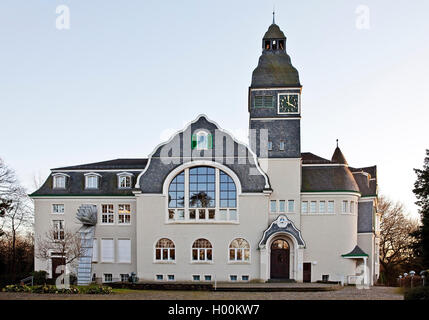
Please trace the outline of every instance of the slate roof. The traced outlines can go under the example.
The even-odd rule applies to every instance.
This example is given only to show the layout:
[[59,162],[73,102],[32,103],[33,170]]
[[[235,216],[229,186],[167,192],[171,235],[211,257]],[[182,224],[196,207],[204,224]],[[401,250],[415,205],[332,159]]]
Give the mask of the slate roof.
[[[34,192],[31,196],[47,196],[51,195],[60,196],[74,196],[78,195],[95,196],[133,196],[132,189],[118,189],[118,180],[117,173],[127,170],[133,174],[132,183],[134,185],[137,177],[145,167],[149,159],[143,158],[134,158],[132,159],[117,159],[105,161],[51,169],[56,171],[60,171],[70,176],[67,182],[67,188],[63,190],[59,189],[52,189],[52,175],[50,175],[40,189]],[[376,166],[361,168],[354,168],[346,166],[333,166],[334,162],[309,152],[304,152],[302,155],[302,163],[308,165],[302,167],[302,192],[334,192],[345,191],[360,192],[362,196],[375,196],[377,193],[377,182],[376,178],[377,174]],[[84,173],[74,170],[84,170],[88,172],[95,172],[101,175],[101,185],[99,189],[95,190],[85,190],[84,185],[85,180]],[[340,161],[345,160],[344,154],[339,154],[336,149],[333,158],[334,161]],[[114,170],[109,172],[96,170]]]
[[117,159],[99,162],[72,166],[55,168],[51,170],[96,170],[119,169],[117,170],[126,169],[145,169],[148,159],[144,158],[135,158],[133,159]]
[[348,165],[348,164],[342,152],[338,146],[337,146],[332,157],[331,162],[334,163],[343,164]]
[[331,161],[327,159],[323,158],[312,153],[307,152],[301,154],[303,164],[331,164]]
[[335,192],[360,192],[360,189],[348,167],[344,166],[302,166],[302,186],[301,188],[302,192],[328,192],[326,191]]
[[[118,189],[118,178],[117,174],[122,170],[105,172],[89,171],[87,172],[94,172],[101,175],[100,182],[100,187],[97,189],[85,189],[85,172],[67,171],[65,170],[62,172],[68,175],[67,181],[65,189],[53,189],[53,176],[49,175],[43,186],[29,196],[133,196],[132,189]],[[133,174],[132,181],[132,185],[134,185],[137,177],[141,171],[126,171]]]
[[372,167],[360,168],[350,168],[357,183],[361,192],[362,196],[377,196],[377,166]]
[[263,38],[264,40],[267,39],[285,39],[286,37],[279,27],[279,26],[273,23],[274,24],[271,24],[269,28],[265,34]]
[[[254,71],[253,70],[251,88],[278,87],[301,87],[299,76],[297,69],[292,65],[290,57],[286,52],[286,50],[282,51],[264,51],[259,59],[258,65]],[[264,39],[286,39],[284,34],[277,25],[272,24],[264,36]]]
[[359,246],[356,246],[352,251],[346,254],[343,254],[342,257],[368,257],[368,253],[367,255]]
[[[133,196],[132,189],[118,189],[118,178],[117,173],[125,171],[133,174],[132,181],[132,185],[135,184],[137,177],[146,166],[148,160],[145,158],[135,158],[131,159],[116,159],[105,161],[78,165],[65,167],[54,168],[53,171],[59,171],[68,175],[66,189],[52,189],[53,179],[52,173],[45,182],[37,191],[33,192],[30,196]],[[85,178],[84,173],[94,172],[100,174],[101,176],[99,189],[85,189]],[[75,170],[87,170],[87,172],[81,172]],[[114,170],[112,171],[99,171],[97,170]]]

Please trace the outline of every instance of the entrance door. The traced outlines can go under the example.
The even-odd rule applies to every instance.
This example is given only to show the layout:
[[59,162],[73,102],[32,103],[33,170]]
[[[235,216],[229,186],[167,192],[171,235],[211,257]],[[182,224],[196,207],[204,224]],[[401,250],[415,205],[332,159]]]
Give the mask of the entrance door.
[[51,258],[52,262],[52,275],[53,279],[55,279],[64,272],[61,271],[61,269],[60,267],[57,273],[57,267],[61,265],[65,265],[65,258],[57,258],[53,257]]
[[289,269],[290,255],[290,251],[288,243],[284,240],[275,240],[271,246],[271,279],[289,279]]
[[303,266],[303,282],[311,282],[311,263],[304,263]]

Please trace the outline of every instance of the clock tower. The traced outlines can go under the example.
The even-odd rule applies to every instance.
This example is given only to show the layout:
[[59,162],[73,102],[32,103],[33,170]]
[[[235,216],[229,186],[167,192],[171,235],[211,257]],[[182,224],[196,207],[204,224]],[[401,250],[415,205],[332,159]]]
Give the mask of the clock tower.
[[[300,213],[301,193],[301,142],[300,131],[301,109],[301,87],[298,72],[293,66],[290,58],[286,51],[286,36],[275,23],[273,18],[273,22],[262,39],[262,54],[259,59],[259,63],[252,75],[252,81],[249,91],[249,99],[248,108],[250,116],[249,124],[250,132],[249,140],[252,150],[257,154],[259,163],[270,178],[272,190],[270,195],[269,222],[275,221],[282,212],[297,226],[301,225]],[[287,202],[287,208],[283,207]]]
[[257,68],[253,72],[251,85],[249,89],[249,102],[248,107],[250,115],[250,135],[251,147],[260,159],[280,159],[284,158],[293,159],[301,158],[300,135],[301,101],[301,87],[298,72],[293,66],[290,58],[286,51],[286,36],[275,23],[273,18],[273,23],[265,34],[262,41],[262,51]]

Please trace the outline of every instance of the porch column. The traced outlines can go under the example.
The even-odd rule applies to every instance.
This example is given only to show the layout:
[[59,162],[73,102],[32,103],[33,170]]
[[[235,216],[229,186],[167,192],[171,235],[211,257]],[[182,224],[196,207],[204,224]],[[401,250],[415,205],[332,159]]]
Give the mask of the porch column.
[[269,275],[268,256],[268,251],[266,247],[260,249],[260,279],[265,282],[269,280]]
[[297,259],[297,268],[296,279],[294,279],[298,282],[303,282],[303,258],[304,248],[300,246],[299,246],[297,250],[296,261]]
[[368,285],[368,281],[367,276],[368,278],[367,271],[367,259],[368,259],[367,257],[363,257],[364,272],[363,277],[364,275],[364,284],[367,285]]

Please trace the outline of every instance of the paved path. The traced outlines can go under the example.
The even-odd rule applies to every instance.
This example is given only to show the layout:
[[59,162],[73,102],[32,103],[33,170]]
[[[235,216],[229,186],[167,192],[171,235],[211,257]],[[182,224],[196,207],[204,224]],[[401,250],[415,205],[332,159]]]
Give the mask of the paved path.
[[209,300],[213,299],[224,300],[403,300],[403,295],[396,293],[398,288],[380,287],[373,287],[368,290],[360,290],[353,287],[345,287],[344,289],[336,291],[316,292],[219,292],[197,291],[169,291],[147,290],[138,291],[124,290],[120,293],[116,293],[109,295],[66,295],[44,294],[12,293],[4,293],[0,292],[0,300],[44,300],[61,299],[80,300],[84,299],[93,300]]

